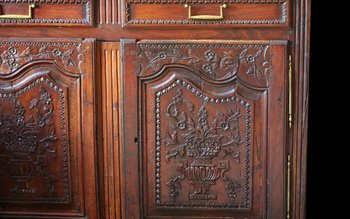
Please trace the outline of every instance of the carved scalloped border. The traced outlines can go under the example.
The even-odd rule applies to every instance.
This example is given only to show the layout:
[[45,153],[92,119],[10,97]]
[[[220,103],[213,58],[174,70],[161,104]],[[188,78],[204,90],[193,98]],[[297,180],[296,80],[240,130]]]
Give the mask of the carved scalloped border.
[[[160,91],[157,92],[155,97],[156,105],[156,155],[155,192],[156,205],[160,207],[204,207],[208,208],[231,209],[249,209],[250,205],[249,199],[250,195],[249,181],[250,179],[250,157],[251,147],[250,143],[251,133],[251,117],[250,104],[242,100],[235,96],[224,98],[210,98],[186,82],[178,79],[174,82]],[[161,163],[161,135],[160,137],[161,130],[160,111],[161,113],[160,106],[161,96],[169,91],[173,89],[178,86],[181,86],[186,89],[190,92],[194,93],[206,102],[217,104],[227,102],[236,102],[240,104],[245,107],[247,113],[245,118],[246,128],[245,138],[246,146],[245,170],[244,185],[244,202],[235,204],[229,203],[205,203],[199,202],[177,203],[167,203],[161,202],[161,177],[160,173]]]
[[42,83],[46,84],[51,89],[59,94],[60,98],[59,100],[60,104],[59,114],[60,118],[60,125],[62,136],[61,134],[61,138],[62,146],[61,144],[62,152],[62,167],[61,167],[63,183],[63,198],[31,198],[31,201],[23,200],[1,199],[0,198],[0,202],[10,202],[33,203],[69,203],[70,199],[70,183],[68,171],[69,171],[68,160],[67,138],[66,127],[65,102],[65,98],[64,91],[48,79],[43,77],[40,77],[18,91],[11,93],[0,93],[0,98],[15,98],[27,92],[38,85]]
[[[146,42],[142,42],[138,43],[139,47],[142,49],[159,49],[170,48],[179,49],[186,48],[190,49],[197,48],[262,48],[268,44],[262,44],[264,43],[258,44],[254,44],[253,40],[251,44],[234,44],[224,40],[222,41],[214,41],[219,43],[215,44],[214,45],[211,41],[201,40],[195,41],[197,40],[185,40],[178,42],[180,41],[172,40],[163,40],[159,41],[153,40],[149,40]],[[207,44],[211,42],[213,44]]]
[[46,1],[38,0],[0,0],[0,3],[9,3],[13,4],[20,3],[27,3],[48,4],[81,4],[85,5],[85,18],[81,19],[45,19],[41,18],[35,19],[36,18],[30,19],[0,19],[0,24],[12,24],[16,23],[27,24],[25,23],[32,24],[85,24],[92,24],[91,9],[91,0],[72,0],[68,1],[56,0],[44,0]]
[[[128,24],[283,24],[287,23],[288,9],[288,0],[212,0],[209,2],[205,0],[182,0],[178,1],[170,0],[131,0],[129,1],[125,0],[125,23]],[[241,4],[281,4],[282,10],[280,19],[258,20],[192,20],[186,19],[182,20],[164,19],[149,19],[131,20],[131,4],[186,4],[184,3],[207,4],[213,4],[224,3],[228,4],[232,3]]]

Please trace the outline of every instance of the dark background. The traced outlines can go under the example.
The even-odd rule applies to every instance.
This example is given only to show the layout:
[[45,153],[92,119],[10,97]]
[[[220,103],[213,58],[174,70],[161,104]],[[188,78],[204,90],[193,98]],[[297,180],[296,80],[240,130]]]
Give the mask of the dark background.
[[327,168],[327,163],[321,161],[326,159],[324,150],[327,143],[325,137],[323,143],[319,138],[326,135],[326,131],[322,130],[322,118],[327,119],[323,116],[324,110],[322,104],[322,86],[326,81],[325,77],[327,70],[325,66],[321,64],[325,62],[325,57],[322,53],[322,37],[319,38],[322,33],[322,24],[325,19],[321,17],[325,15],[322,11],[322,0],[313,0],[311,6],[311,32],[310,55],[310,74],[309,119],[308,146],[307,175],[307,194],[306,217],[308,219],[318,218],[322,217],[322,213],[319,211],[324,211],[326,206],[322,203],[326,201],[321,194],[326,192],[322,185],[322,173],[325,168]]
[[348,52],[349,36],[345,31],[349,31],[350,13],[342,1],[313,0],[311,8],[311,36],[310,59],[310,75],[309,118],[307,175],[307,200],[306,213],[307,219],[317,219],[321,218],[334,219],[350,218],[349,213],[350,206],[340,207],[349,203],[350,196],[345,194],[349,185],[349,173],[350,153],[348,152],[350,144],[347,139],[350,134],[346,133],[348,128],[348,119],[350,111],[346,104],[349,105],[346,88],[350,86],[346,84],[350,75],[350,69],[348,66],[350,63]]
[[310,55],[310,73],[309,120],[308,143],[307,177],[307,187],[306,218],[311,219],[319,217],[318,210],[322,202],[318,193],[319,186],[318,182],[322,174],[320,170],[322,165],[321,160],[317,155],[317,149],[318,145],[317,140],[317,133],[322,129],[317,130],[317,122],[322,116],[320,112],[317,108],[321,107],[322,103],[321,98],[317,97],[317,93],[321,86],[317,85],[318,81],[322,80],[322,75],[320,66],[316,63],[321,63],[322,56],[320,53],[322,52],[320,39],[317,37],[322,31],[322,10],[322,3],[318,0],[312,1],[311,8],[311,32]]

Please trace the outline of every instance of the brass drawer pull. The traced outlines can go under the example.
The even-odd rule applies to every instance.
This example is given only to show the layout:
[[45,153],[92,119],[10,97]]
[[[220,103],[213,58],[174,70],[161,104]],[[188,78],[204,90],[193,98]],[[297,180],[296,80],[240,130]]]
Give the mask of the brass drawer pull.
[[220,7],[220,15],[192,15],[191,12],[191,6],[187,4],[183,5],[187,8],[188,8],[188,19],[206,20],[218,20],[223,19],[223,8],[227,8],[227,6],[228,5],[224,4],[221,6]]
[[14,14],[0,15],[0,19],[31,19],[32,17],[32,8],[35,8],[35,4],[31,4],[30,6],[29,4],[28,15],[20,15]]

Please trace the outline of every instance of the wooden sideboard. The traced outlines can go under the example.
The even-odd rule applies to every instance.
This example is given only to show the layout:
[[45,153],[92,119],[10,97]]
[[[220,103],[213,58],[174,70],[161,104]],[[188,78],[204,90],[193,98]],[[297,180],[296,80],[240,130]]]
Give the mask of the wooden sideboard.
[[280,219],[284,218],[305,219],[305,198],[307,131],[310,0],[190,0],[186,1],[168,0],[0,0],[0,218],[149,219]]

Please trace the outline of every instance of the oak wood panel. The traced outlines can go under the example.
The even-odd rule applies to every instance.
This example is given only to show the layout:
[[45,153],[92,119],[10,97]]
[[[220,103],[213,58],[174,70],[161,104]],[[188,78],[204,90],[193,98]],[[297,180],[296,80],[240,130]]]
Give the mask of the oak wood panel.
[[123,133],[123,218],[221,218],[225,217],[244,218],[283,218],[285,214],[285,163],[286,144],[284,140],[286,129],[285,103],[286,63],[286,42],[252,41],[158,41],[154,40],[135,43],[131,41],[122,41],[122,53],[124,57],[122,79],[123,105],[122,130],[129,130]]
[[[289,23],[289,6],[290,4],[288,0],[283,0],[275,1],[271,0],[265,1],[241,1],[237,0],[227,1],[219,1],[215,0],[207,1],[176,1],[172,0],[162,1],[151,1],[129,0],[125,0],[123,4],[123,19],[124,17],[123,25],[126,27],[184,27],[189,26],[193,28],[198,27],[210,27],[214,28],[231,27],[286,27]],[[184,7],[185,3],[191,6],[191,15],[220,15],[220,6],[225,3],[227,7],[223,9],[223,18],[211,20],[209,19],[189,19],[189,9]]]
[[100,217],[108,219],[119,219],[121,215],[120,208],[120,159],[121,155],[119,151],[120,144],[119,143],[120,139],[119,136],[121,131],[119,125],[119,103],[122,98],[119,94],[119,62],[120,58],[119,51],[119,42],[101,42],[97,44],[97,54],[98,58],[97,67],[97,87],[99,87],[97,99],[98,99],[98,117],[99,121],[98,126],[99,134],[100,156],[101,165],[100,170],[103,176],[100,181],[101,194],[104,194],[102,199],[104,210],[104,214]]
[[12,217],[19,218],[23,217],[60,218],[98,218],[96,179],[95,141],[93,133],[95,129],[94,113],[93,62],[94,40],[86,39],[57,40],[53,39],[7,39],[0,39],[1,62],[0,67],[0,155],[0,172],[2,179],[0,190],[0,218]]
[[31,4],[35,4],[35,8],[32,9],[32,19],[26,19],[0,18],[0,26],[68,26],[91,26],[93,23],[93,17],[94,5],[92,0],[74,0],[70,1],[48,0],[41,1],[37,0],[21,0],[17,1],[5,0],[0,0],[0,15],[17,14],[28,15],[28,6]]

